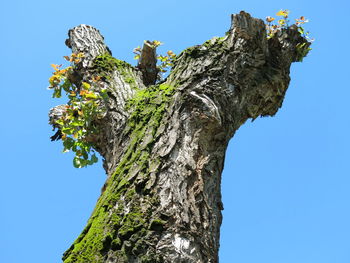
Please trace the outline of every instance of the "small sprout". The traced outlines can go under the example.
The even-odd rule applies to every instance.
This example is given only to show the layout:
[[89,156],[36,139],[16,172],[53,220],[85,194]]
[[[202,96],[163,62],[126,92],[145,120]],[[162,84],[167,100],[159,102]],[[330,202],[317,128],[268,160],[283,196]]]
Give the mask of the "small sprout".
[[57,75],[53,75],[49,78],[49,82],[51,86],[50,86],[51,88],[55,86],[60,83],[60,77]]
[[169,58],[166,56],[165,56],[160,55],[156,58],[162,62],[164,62],[168,60]]
[[138,46],[138,47],[133,49],[133,53],[135,54],[134,59],[136,60],[140,59],[141,53],[142,51],[140,46]]
[[286,18],[288,17],[290,11],[288,10],[281,10],[275,14],[278,16],[282,16]]
[[279,21],[278,19],[278,23],[282,26],[286,24],[286,21],[284,19],[280,19]]
[[154,47],[157,47],[163,44],[163,43],[157,40],[154,40],[152,43]]
[[[283,17],[276,22],[279,24],[272,24],[273,21],[275,21],[275,18],[268,16],[266,19],[267,25],[266,23],[267,37],[268,39],[272,38],[275,34],[277,32],[280,30],[288,28],[288,24],[289,22],[288,18],[290,11],[288,10],[280,10],[280,11],[276,13],[276,15],[281,17]],[[301,16],[300,18],[295,19],[295,25],[296,25],[301,36],[305,38],[308,42],[313,42],[314,40],[315,39],[310,39],[309,34],[309,32],[306,32],[302,26],[304,24],[310,21],[305,18],[305,16]],[[300,58],[299,61],[302,61],[302,58],[306,56],[307,54],[311,49],[310,47],[306,47],[304,42],[303,44],[299,44],[295,47],[298,53]]]
[[84,96],[89,92],[85,90],[81,90],[79,93],[80,96]]
[[270,23],[275,20],[275,18],[268,16],[267,15],[266,20],[269,24]]
[[63,65],[61,64],[59,65],[55,64],[51,64],[51,68],[52,67],[56,70],[54,71],[59,71],[59,68]]
[[306,17],[302,16],[298,19],[295,19],[297,27],[298,26],[304,24],[310,21],[304,18]]
[[169,50],[168,52],[167,50],[167,54],[171,57],[173,58],[177,56],[176,55],[173,51]]
[[86,82],[82,82],[82,88],[86,90],[88,90],[92,87],[91,86],[90,84]]
[[139,45],[138,47],[133,49],[133,53],[137,54],[141,53],[142,50],[141,49]]

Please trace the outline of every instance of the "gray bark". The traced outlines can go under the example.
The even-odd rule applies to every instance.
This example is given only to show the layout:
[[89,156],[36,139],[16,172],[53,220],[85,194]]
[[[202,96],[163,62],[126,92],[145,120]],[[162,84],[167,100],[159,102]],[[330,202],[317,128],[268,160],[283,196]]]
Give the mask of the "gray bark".
[[[294,26],[284,29],[268,40],[266,36],[265,24],[262,20],[253,18],[245,12],[232,16],[232,25],[225,37],[211,39],[203,44],[186,49],[178,55],[170,74],[162,84],[147,87],[150,83],[145,81],[144,69],[135,68],[125,63],[104,74],[111,76],[102,83],[108,90],[109,98],[106,104],[107,112],[102,120],[96,120],[101,132],[94,140],[94,145],[104,158],[104,167],[108,176],[101,195],[84,231],[62,257],[65,262],[217,262],[223,205],[221,201],[220,184],[227,144],[238,128],[248,119],[254,119],[260,116],[274,116],[281,106],[290,81],[289,72],[291,63],[299,60],[296,44],[306,42]],[[95,60],[97,56],[110,52],[103,42],[103,38],[97,30],[89,26],[82,25],[69,30],[69,38],[66,42],[76,53],[83,52],[86,58],[76,70],[79,80],[87,81],[97,72]],[[140,90],[149,91],[148,95],[126,107],[128,103]]]

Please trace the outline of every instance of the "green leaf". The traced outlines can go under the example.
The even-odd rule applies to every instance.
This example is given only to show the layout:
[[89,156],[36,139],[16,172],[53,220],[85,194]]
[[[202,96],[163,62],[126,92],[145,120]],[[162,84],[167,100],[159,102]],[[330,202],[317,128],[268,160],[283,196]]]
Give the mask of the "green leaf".
[[91,160],[92,164],[97,162],[98,160],[98,159],[94,153],[91,158]]
[[65,146],[67,149],[71,149],[74,144],[74,140],[72,138],[68,137],[63,141],[64,148]]
[[55,121],[55,123],[61,125],[59,126],[64,126],[64,124],[63,120],[59,119]]
[[80,158],[76,156],[75,158],[74,156],[73,162],[73,166],[76,168],[81,168],[82,166],[81,159]]
[[75,120],[70,124],[74,127],[79,127],[84,125],[84,122],[80,120]]
[[65,92],[70,93],[71,91],[72,84],[71,83],[68,79],[65,79],[64,83],[60,86],[63,88]]
[[62,132],[69,135],[73,133],[74,130],[73,129],[68,127],[64,127],[63,129],[62,127]]
[[84,150],[82,150],[82,155],[84,159],[84,160],[88,160],[89,157],[87,152]]
[[99,98],[97,97],[99,96],[94,93],[88,93],[90,94],[86,94],[85,97],[86,98],[95,99]]
[[60,87],[55,87],[53,95],[53,98],[60,98],[61,96],[61,87],[59,86]]
[[82,88],[87,90],[90,89],[91,85],[90,84],[86,82],[82,82]]
[[303,35],[304,33],[305,35],[304,28],[303,27],[299,27],[298,29],[299,33]]
[[100,95],[104,100],[108,99],[108,96],[107,89],[103,89],[100,91]]

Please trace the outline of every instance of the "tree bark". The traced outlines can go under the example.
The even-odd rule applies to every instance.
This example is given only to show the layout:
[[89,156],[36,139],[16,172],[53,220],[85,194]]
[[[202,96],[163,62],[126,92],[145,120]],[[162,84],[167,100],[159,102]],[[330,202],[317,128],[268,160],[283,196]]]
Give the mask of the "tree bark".
[[86,227],[74,243],[64,254],[63,262],[218,262],[219,239],[223,205],[221,201],[220,184],[227,144],[238,128],[249,118],[254,119],[260,116],[274,116],[281,106],[290,81],[289,72],[291,63],[300,60],[297,49],[299,43],[309,44],[298,32],[296,25],[282,30],[268,40],[264,22],[243,12],[232,16],[232,25],[225,37],[211,39],[200,45],[188,48],[178,55],[169,76],[161,83],[153,85],[144,74],[148,69],[134,67],[124,62],[113,59],[98,30],[90,26],[81,25],[70,30],[66,43],[74,53],[84,52],[85,56],[80,66],[75,69],[78,81],[90,81],[92,76],[102,75],[101,86],[108,89],[108,99],[106,103],[106,113],[102,120],[95,120],[101,133],[93,139],[95,149],[104,157],[104,167],[108,176],[100,197]]

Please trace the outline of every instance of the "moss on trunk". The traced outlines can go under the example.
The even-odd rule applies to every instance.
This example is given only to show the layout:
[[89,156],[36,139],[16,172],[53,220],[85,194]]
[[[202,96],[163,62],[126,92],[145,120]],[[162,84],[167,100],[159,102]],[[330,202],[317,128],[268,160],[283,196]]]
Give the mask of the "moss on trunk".
[[159,202],[156,194],[151,191],[150,173],[156,174],[161,160],[151,159],[152,146],[170,100],[175,91],[174,87],[163,84],[159,84],[144,90],[139,90],[133,99],[129,100],[127,107],[132,112],[124,132],[130,143],[120,161],[115,172],[108,180],[105,190],[99,199],[85,229],[69,249],[65,252],[63,259],[65,263],[80,262],[104,262],[110,254],[114,252],[114,256],[120,258],[121,262],[129,262],[130,257],[141,258],[141,262],[161,262],[161,258],[154,253],[150,253],[147,243],[147,239],[166,227],[167,219],[154,213]]

